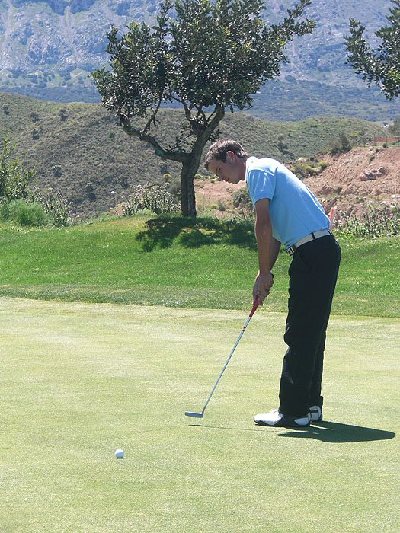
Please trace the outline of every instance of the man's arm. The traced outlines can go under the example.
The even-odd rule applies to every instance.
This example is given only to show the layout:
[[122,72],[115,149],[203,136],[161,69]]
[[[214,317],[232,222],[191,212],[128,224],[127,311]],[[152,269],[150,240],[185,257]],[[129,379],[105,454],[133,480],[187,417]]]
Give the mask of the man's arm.
[[268,295],[273,284],[273,277],[270,271],[273,267],[276,261],[280,247],[280,242],[273,238],[269,209],[269,199],[261,199],[255,203],[256,216],[255,227],[255,234],[257,242],[258,250],[259,271],[253,289],[253,297],[258,299],[259,303],[262,304],[266,296]]

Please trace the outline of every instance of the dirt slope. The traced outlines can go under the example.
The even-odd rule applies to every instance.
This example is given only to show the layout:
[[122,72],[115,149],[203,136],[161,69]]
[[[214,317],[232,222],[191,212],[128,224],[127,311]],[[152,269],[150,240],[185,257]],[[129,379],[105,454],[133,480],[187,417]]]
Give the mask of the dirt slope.
[[318,176],[308,178],[303,181],[317,196],[323,204],[327,212],[333,207],[346,213],[352,212],[358,214],[363,212],[369,204],[379,208],[385,205],[393,205],[400,206],[400,147],[381,148],[373,146],[364,148],[356,148],[347,153],[337,157],[327,156],[323,158],[329,166]]
[[[334,207],[340,212],[347,213],[362,214],[368,206],[382,207],[390,205],[400,207],[400,146],[394,146],[386,148],[379,146],[356,148],[347,153],[337,156],[320,156],[328,165],[326,169],[318,175],[304,179],[304,183],[313,191],[324,206],[327,213]],[[196,185],[196,197],[199,210],[207,209],[214,212],[217,216],[232,215],[232,195],[238,190],[245,186],[244,182],[234,185],[212,180],[197,180]]]

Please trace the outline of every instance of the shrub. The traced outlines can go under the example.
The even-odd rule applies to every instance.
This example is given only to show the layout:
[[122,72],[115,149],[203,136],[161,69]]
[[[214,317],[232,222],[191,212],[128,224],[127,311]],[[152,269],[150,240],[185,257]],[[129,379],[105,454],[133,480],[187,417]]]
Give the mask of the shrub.
[[[172,176],[171,174],[165,172],[164,177],[165,185],[167,189],[167,190],[176,200],[178,202],[180,198],[181,192],[181,183],[180,178],[176,176]],[[198,179],[198,175],[196,175],[195,178]]]
[[388,237],[393,236],[400,235],[400,208],[397,206],[387,206],[379,208],[369,206],[364,214],[357,216],[353,214],[337,213],[335,226],[343,232],[358,237],[363,237],[374,238],[386,236]]
[[47,193],[36,190],[28,190],[29,183],[34,176],[34,172],[23,168],[19,161],[13,155],[13,148],[8,140],[4,140],[2,151],[0,154],[0,197],[3,220],[11,220],[22,225],[36,225],[40,226],[49,223],[51,223],[58,227],[67,225],[69,220],[69,206],[67,201],[58,193],[50,189]]
[[32,112],[30,113],[30,117],[32,121],[32,122],[36,123],[39,122],[40,118],[37,112]]
[[36,202],[32,202],[22,199],[17,199],[9,202],[5,202],[1,205],[0,214],[2,220],[7,220],[12,221],[22,226],[44,226],[49,222],[48,217],[42,205]]
[[0,196],[4,201],[8,202],[14,199],[25,198],[28,196],[28,185],[34,175],[33,171],[24,169],[19,160],[14,157],[14,148],[8,139],[4,139],[2,145],[2,150],[0,154]]
[[241,217],[246,218],[252,217],[253,213],[253,206],[246,187],[235,192],[232,197],[233,201],[233,206],[238,209],[238,213]]
[[68,118],[68,113],[67,109],[63,108],[59,110],[59,117],[62,122],[66,121]]
[[128,216],[136,213],[142,210],[149,210],[157,214],[173,212],[179,210],[179,205],[175,197],[168,191],[168,187],[165,185],[148,185],[140,185],[135,188],[134,192],[130,195],[128,200],[123,209],[123,215]]
[[318,161],[312,158],[309,159],[305,158],[300,158],[289,166],[294,173],[299,179],[303,179],[312,176],[317,175],[327,168],[328,163],[324,161]]
[[336,155],[348,152],[350,151],[352,147],[350,142],[348,138],[344,132],[341,132],[338,139],[334,141],[330,148],[330,151],[331,155]]
[[31,194],[30,198],[32,202],[40,204],[44,210],[50,223],[57,227],[67,226],[70,220],[69,213],[70,215],[69,202],[58,192],[51,189],[47,191],[34,190]]
[[55,177],[61,177],[62,175],[62,169],[61,165],[53,165],[51,170],[52,170],[54,178]]

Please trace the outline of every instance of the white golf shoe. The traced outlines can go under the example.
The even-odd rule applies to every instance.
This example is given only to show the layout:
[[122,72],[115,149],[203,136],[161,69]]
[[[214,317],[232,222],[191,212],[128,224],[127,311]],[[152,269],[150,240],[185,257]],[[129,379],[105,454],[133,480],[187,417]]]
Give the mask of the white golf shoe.
[[259,425],[277,427],[300,427],[298,428],[306,427],[310,425],[310,415],[307,413],[306,415],[299,417],[282,414],[278,408],[267,413],[258,413],[254,418],[255,425]]

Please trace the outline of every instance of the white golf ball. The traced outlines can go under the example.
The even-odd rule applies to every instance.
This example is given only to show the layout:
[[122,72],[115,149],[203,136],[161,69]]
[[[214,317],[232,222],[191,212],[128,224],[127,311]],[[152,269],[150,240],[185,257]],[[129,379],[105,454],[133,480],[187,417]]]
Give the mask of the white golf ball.
[[117,459],[121,459],[124,458],[124,451],[121,449],[117,449],[115,452],[115,456]]

